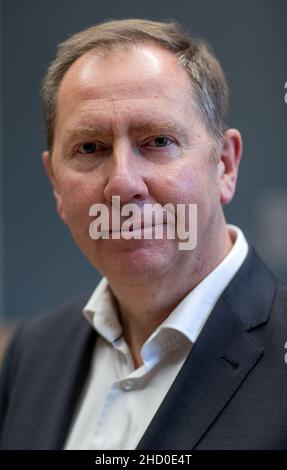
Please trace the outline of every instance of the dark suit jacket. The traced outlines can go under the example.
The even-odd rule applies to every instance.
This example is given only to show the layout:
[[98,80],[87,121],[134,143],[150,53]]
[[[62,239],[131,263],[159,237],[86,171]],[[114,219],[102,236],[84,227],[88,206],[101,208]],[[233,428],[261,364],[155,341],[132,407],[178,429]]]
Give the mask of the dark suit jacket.
[[[246,260],[217,303],[191,352],[138,445],[138,449],[287,449],[287,366],[285,359],[287,336],[287,288],[278,284],[274,277],[252,250]],[[87,299],[83,298],[53,313],[41,315],[23,324],[12,341],[4,362],[0,387],[0,449],[62,449],[76,405],[89,370],[90,361],[97,336],[80,313]]]

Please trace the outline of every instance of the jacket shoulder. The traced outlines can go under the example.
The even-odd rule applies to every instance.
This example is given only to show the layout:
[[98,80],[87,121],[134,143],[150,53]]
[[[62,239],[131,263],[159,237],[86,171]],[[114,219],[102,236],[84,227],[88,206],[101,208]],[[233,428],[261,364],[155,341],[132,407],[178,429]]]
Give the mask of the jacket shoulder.
[[13,377],[24,364],[32,364],[41,360],[41,357],[50,358],[55,357],[56,353],[60,353],[66,348],[68,343],[77,337],[78,332],[89,330],[90,327],[82,314],[82,310],[90,295],[86,294],[77,297],[51,309],[43,311],[39,313],[31,319],[22,321],[16,328],[5,353],[1,373],[2,379],[4,374],[13,371]]

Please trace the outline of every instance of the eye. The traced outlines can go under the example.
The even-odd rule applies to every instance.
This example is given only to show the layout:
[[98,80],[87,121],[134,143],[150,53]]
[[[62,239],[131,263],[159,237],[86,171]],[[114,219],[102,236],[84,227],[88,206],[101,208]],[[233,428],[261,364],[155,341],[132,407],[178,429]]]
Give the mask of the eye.
[[81,154],[92,154],[96,152],[98,150],[99,146],[97,143],[93,142],[85,142],[77,146],[76,151]]
[[148,146],[158,148],[163,148],[168,146],[173,143],[173,140],[171,138],[164,136],[156,136],[148,141],[147,144]]

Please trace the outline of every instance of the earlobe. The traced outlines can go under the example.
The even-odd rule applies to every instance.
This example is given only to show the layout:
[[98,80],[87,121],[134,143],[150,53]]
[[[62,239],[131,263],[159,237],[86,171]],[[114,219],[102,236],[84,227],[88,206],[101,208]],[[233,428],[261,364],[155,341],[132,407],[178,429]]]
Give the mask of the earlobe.
[[238,130],[234,129],[228,129],[224,134],[223,138],[221,155],[219,165],[220,191],[220,199],[222,204],[228,204],[232,199],[235,193],[238,171],[242,153],[242,141],[241,136]]
[[61,195],[57,188],[57,184],[51,161],[51,158],[49,154],[49,151],[45,151],[42,153],[42,157],[45,170],[52,187],[54,196],[56,201],[56,205],[58,214],[64,223],[67,224],[65,212],[63,208],[62,199]]

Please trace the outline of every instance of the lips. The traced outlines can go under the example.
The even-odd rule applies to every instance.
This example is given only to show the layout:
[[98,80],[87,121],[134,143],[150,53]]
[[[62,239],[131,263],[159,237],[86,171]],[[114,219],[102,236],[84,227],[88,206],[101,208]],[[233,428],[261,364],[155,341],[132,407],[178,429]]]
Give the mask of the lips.
[[125,230],[120,227],[117,229],[111,229],[109,230],[109,234],[122,232],[125,233],[132,232],[144,229],[147,230],[147,229],[151,229],[157,226],[162,225],[166,225],[166,222],[164,222],[159,224],[145,225],[143,222],[139,224],[132,224],[130,225],[128,230]]

